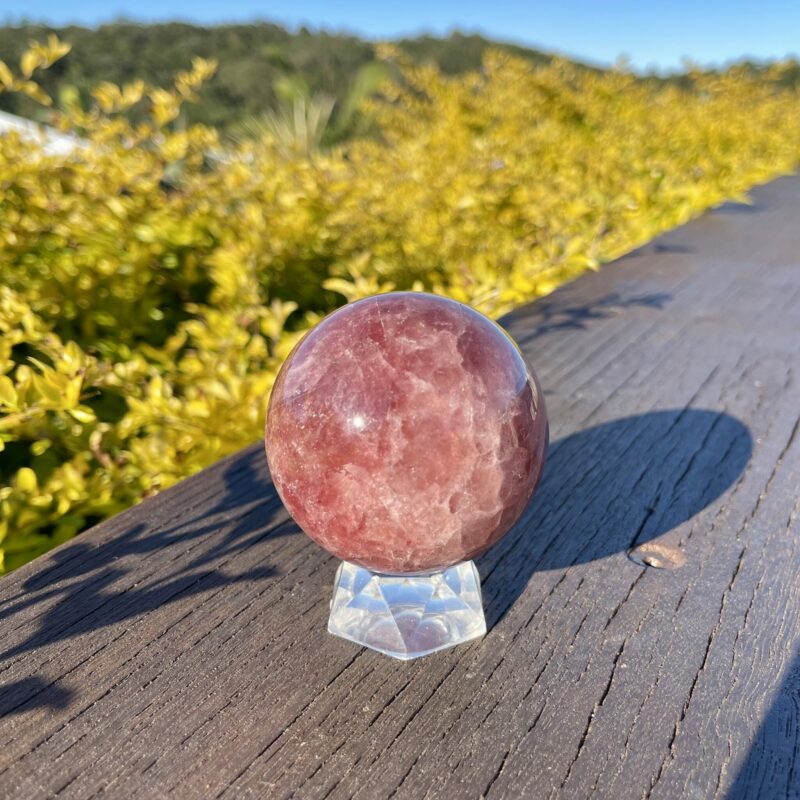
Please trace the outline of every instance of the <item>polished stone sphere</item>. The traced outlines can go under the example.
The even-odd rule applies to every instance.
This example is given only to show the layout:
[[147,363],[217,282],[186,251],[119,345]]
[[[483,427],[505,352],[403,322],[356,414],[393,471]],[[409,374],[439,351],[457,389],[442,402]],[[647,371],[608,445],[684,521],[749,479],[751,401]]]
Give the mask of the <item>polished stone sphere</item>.
[[282,367],[272,392],[267,416],[266,445],[271,477],[288,511],[308,535],[335,556],[377,572],[401,574],[438,570],[483,553],[509,530],[525,508],[539,481],[547,451],[548,427],[543,395],[536,379],[514,342],[498,325],[466,305],[434,295],[399,292],[371,297],[341,308],[323,320],[300,341]]

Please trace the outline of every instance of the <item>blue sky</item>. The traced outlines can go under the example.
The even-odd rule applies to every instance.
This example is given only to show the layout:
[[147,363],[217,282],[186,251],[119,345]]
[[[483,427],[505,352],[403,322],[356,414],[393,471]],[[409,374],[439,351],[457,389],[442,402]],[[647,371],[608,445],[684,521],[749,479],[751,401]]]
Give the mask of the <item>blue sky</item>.
[[637,68],[678,68],[684,55],[702,63],[722,63],[745,55],[765,59],[800,53],[800,0],[763,0],[754,3],[735,0],[559,0],[521,2],[497,0],[406,0],[400,3],[353,0],[305,2],[241,0],[33,0],[0,0],[0,21],[16,21],[25,18],[57,24],[72,22],[94,25],[122,16],[149,21],[179,19],[204,23],[268,19],[295,28],[302,24],[315,28],[351,31],[378,39],[424,31],[441,34],[457,28],[564,53],[600,63],[610,63],[625,54]]

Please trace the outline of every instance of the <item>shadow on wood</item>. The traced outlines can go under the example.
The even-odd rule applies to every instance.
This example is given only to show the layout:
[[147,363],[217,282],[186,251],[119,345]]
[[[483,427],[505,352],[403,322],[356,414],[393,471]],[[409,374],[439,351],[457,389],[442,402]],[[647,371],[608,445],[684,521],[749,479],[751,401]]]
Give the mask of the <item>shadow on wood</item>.
[[[575,303],[567,301],[560,295],[550,295],[538,300],[535,306],[537,324],[523,331],[517,330],[513,336],[522,349],[537,338],[554,331],[586,329],[592,322],[608,318],[632,307],[644,307],[662,310],[672,296],[667,292],[656,292],[626,297],[614,291],[591,303]],[[521,312],[514,312],[499,321],[501,325],[507,326],[518,317]]]
[[36,707],[47,707],[53,709],[61,709],[67,707],[74,694],[74,691],[47,681],[39,676],[31,676],[3,686],[0,701],[0,718],[17,713],[21,713]]
[[720,497],[743,472],[751,456],[753,441],[745,424],[724,412],[688,408],[652,412],[615,420],[572,434],[552,444],[542,483],[524,517],[498,546],[480,559],[478,565],[483,578],[488,626],[495,625],[512,605],[536,570],[557,570],[617,554],[664,535],[689,520]]
[[[168,517],[162,525],[137,523],[113,535],[98,548],[76,542],[51,554],[52,566],[32,576],[22,585],[23,590],[0,605],[0,620],[40,603],[49,603],[48,609],[39,619],[36,629],[16,646],[0,654],[5,660],[60,640],[65,640],[142,615],[185,596],[204,593],[240,581],[262,581],[276,574],[274,566],[266,563],[240,573],[228,575],[223,567],[233,555],[265,539],[299,531],[285,515],[258,450],[250,450],[231,461],[223,475],[225,490],[218,503],[198,514],[185,515],[185,508],[175,509],[176,525]],[[15,688],[16,705],[51,704],[52,699],[34,680]],[[178,543],[182,548],[173,568],[164,570],[158,557]],[[152,558],[157,569],[149,570],[142,560]],[[205,545],[196,547],[197,555],[191,556],[191,551],[207,538]]]

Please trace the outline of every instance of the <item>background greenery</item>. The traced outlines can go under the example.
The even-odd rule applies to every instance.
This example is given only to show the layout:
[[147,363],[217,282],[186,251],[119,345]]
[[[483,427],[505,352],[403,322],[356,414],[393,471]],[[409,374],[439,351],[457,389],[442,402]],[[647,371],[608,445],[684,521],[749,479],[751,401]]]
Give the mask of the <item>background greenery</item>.
[[[167,85],[178,70],[188,69],[194,56],[217,59],[220,67],[204,88],[202,103],[185,108],[185,119],[237,131],[237,123],[275,108],[280,99],[280,82],[288,80],[307,87],[310,94],[323,93],[342,101],[347,95],[360,68],[375,62],[375,44],[352,36],[310,32],[302,28],[297,34],[271,23],[203,27],[180,23],[144,25],[122,22],[90,29],[74,26],[58,29],[33,24],[0,28],[0,58],[16,63],[31,40],[43,40],[51,32],[72,44],[71,52],[40,78],[42,87],[55,99],[66,85],[75,87],[86,100],[97,82],[104,80],[119,84],[140,78],[155,86]],[[492,44],[480,36],[455,34],[445,39],[424,36],[400,41],[401,48],[418,62],[433,61],[448,75],[479,68],[484,51]],[[24,96],[10,95],[0,96],[0,108],[27,117],[41,117],[41,108]],[[535,50],[507,45],[505,49],[540,64],[549,61],[549,57]]]
[[[629,250],[723,199],[745,200],[748,187],[796,168],[800,159],[800,100],[791,63],[761,68],[743,65],[719,74],[687,73],[677,81],[642,80],[623,68],[601,72],[559,59],[538,60],[491,48],[484,50],[479,68],[453,73],[412,59],[403,48],[382,45],[369,51],[339,97],[340,115],[352,114],[347,126],[330,117],[332,106],[318,94],[291,86],[269,115],[248,125],[247,136],[221,135],[217,128],[189,123],[186,108],[204,108],[217,65],[201,58],[162,85],[134,78],[118,86],[99,73],[73,92],[47,76],[65,62],[66,47],[53,37],[0,64],[0,94],[37,102],[50,123],[83,139],[69,155],[55,155],[16,134],[0,137],[0,563],[9,570],[67,538],[260,437],[267,399],[279,366],[299,337],[328,311],[348,300],[395,288],[433,291],[461,300],[495,317]],[[52,106],[42,85],[59,94]]]
[[[324,93],[338,100],[340,110],[361,68],[376,62],[375,43],[352,36],[302,30],[295,33],[271,23],[244,24],[204,27],[182,23],[150,24],[119,22],[92,29],[75,26],[59,28],[33,24],[0,27],[0,59],[16,63],[31,40],[42,40],[51,33],[72,44],[72,50],[39,79],[44,90],[56,99],[65,87],[74,87],[86,101],[95,85],[102,80],[118,84],[141,78],[153,86],[167,85],[178,70],[188,69],[194,56],[217,60],[220,67],[204,88],[203,103],[185,107],[184,118],[189,123],[199,122],[235,132],[240,130],[240,123],[276,107],[281,99],[281,85],[305,86],[310,95]],[[478,35],[455,33],[445,38],[426,36],[403,39],[396,43],[416,64],[433,63],[447,76],[480,69],[485,51],[491,47],[525,59],[537,67],[552,62],[552,55],[534,49],[492,42]],[[0,108],[30,118],[42,118],[42,109],[23,95],[0,95]],[[781,79],[791,86],[800,82],[800,64],[786,65]],[[686,73],[665,78],[645,77],[640,80],[687,85]],[[754,75],[762,74],[767,67],[753,63],[745,66]]]

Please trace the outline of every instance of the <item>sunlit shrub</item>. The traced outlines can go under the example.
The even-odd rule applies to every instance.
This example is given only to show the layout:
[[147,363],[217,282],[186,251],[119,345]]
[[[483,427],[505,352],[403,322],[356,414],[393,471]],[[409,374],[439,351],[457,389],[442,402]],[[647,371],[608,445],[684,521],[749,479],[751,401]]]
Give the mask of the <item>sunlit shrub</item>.
[[[481,72],[447,78],[431,67],[413,67],[388,48],[384,57],[399,63],[400,77],[367,105],[381,136],[355,140],[335,149],[294,154],[274,138],[226,144],[209,128],[176,126],[181,104],[190,99],[215,66],[200,59],[168,89],[100,84],[89,109],[66,97],[52,124],[85,140],[67,156],[48,155],[40,145],[10,133],[0,139],[0,441],[0,550],[6,570],[258,438],[267,398],[279,365],[303,331],[339,303],[393,288],[430,290],[454,297],[495,316],[623,253],[725,198],[743,199],[749,186],[794,169],[799,155],[800,104],[796,92],[780,86],[781,67],[758,80],[735,68],[719,76],[691,75],[690,90],[644,82],[622,70],[596,73],[562,61],[535,68],[523,60],[492,52]],[[32,75],[65,52],[56,40],[33,48],[16,71],[0,66],[0,85],[46,102]],[[125,113],[135,106],[142,121],[132,124]]]

